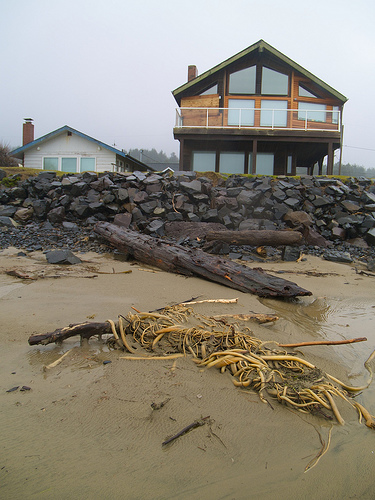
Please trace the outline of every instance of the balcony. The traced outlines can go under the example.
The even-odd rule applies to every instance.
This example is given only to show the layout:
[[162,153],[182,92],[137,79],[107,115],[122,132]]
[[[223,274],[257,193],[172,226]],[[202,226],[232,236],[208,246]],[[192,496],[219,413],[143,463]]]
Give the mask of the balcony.
[[290,131],[307,131],[332,132],[341,133],[341,112],[337,109],[326,109],[325,105],[317,109],[303,109],[303,103],[299,103],[298,109],[272,108],[262,104],[262,108],[242,107],[219,108],[209,107],[181,107],[176,109],[176,119],[175,128],[180,129],[198,129],[219,129],[227,131],[236,131],[240,130],[246,133],[252,130],[267,132],[271,130]]

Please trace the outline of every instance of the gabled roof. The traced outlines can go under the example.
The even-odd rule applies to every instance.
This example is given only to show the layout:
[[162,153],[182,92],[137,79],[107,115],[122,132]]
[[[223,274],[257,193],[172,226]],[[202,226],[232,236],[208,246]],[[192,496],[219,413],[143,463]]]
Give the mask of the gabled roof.
[[176,100],[178,101],[180,95],[191,87],[205,79],[219,72],[235,62],[257,51],[262,52],[267,51],[274,56],[300,73],[305,76],[344,103],[348,100],[346,97],[331,87],[323,81],[273,47],[263,40],[262,39],[257,42],[202,74],[194,79],[175,89],[172,93]]
[[80,137],[88,140],[93,142],[97,145],[110,151],[121,157],[130,159],[141,167],[146,169],[155,170],[154,168],[147,165],[132,157],[124,152],[113,147],[89,136],[66,125],[39,138],[29,143],[10,152],[10,156],[18,158],[23,158],[23,154],[28,150],[36,146],[40,145],[61,134],[64,132],[70,132]]

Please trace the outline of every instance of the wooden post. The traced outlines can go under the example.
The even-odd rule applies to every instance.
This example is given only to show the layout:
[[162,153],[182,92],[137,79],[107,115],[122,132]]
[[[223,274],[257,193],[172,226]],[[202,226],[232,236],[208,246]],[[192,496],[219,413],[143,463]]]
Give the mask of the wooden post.
[[183,166],[184,148],[184,139],[180,139],[180,149],[179,166],[179,170],[182,171],[183,171]]
[[220,152],[221,151],[217,150],[215,152],[215,172],[217,172],[218,173],[220,169]]
[[327,168],[327,175],[333,175],[333,156],[334,158],[333,151],[333,142],[331,141],[329,141],[328,145],[328,149]]
[[341,175],[342,161],[343,143],[344,126],[341,122],[341,128],[340,145],[340,149],[339,166],[339,170],[338,174]]
[[252,155],[253,153],[252,164],[252,174],[256,174],[256,170],[257,152],[257,139],[254,139],[253,142],[253,150]]

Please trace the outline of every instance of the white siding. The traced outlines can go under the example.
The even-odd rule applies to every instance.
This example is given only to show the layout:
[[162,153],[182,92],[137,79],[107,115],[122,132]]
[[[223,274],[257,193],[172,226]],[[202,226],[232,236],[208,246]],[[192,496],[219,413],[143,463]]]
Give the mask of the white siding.
[[61,160],[62,157],[74,157],[78,158],[78,165],[79,167],[81,157],[96,157],[96,172],[113,171],[113,164],[116,160],[116,154],[94,142],[74,134],[68,136],[66,130],[63,133],[37,145],[24,153],[24,166],[28,168],[43,169],[43,157],[57,157]]

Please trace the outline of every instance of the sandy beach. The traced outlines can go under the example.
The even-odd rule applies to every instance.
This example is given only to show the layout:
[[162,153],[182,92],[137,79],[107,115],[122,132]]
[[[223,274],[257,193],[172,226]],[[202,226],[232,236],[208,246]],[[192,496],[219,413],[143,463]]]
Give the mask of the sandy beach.
[[[82,346],[77,338],[68,339],[62,345],[28,346],[29,336],[83,321],[116,320],[119,314],[125,315],[134,307],[142,311],[150,311],[198,296],[205,299],[238,298],[237,304],[202,304],[194,307],[204,315],[260,313],[278,314],[279,320],[271,324],[248,323],[256,338],[281,342],[298,342],[316,340],[339,340],[366,336],[369,341],[350,345],[305,347],[298,350],[312,363],[352,385],[364,384],[369,376],[363,364],[375,347],[374,311],[375,303],[375,278],[359,272],[365,268],[329,262],[310,255],[300,262],[265,262],[262,267],[311,291],[313,296],[291,301],[264,299],[197,278],[188,278],[159,271],[141,263],[120,261],[111,256],[88,253],[79,255],[84,263],[72,266],[50,266],[41,252],[19,257],[15,248],[0,251],[1,387],[1,433],[0,496],[7,499],[200,499],[205,498],[239,500],[253,498],[337,499],[350,498],[372,499],[375,464],[375,433],[359,422],[357,411],[344,401],[337,402],[346,425],[333,424],[331,443],[328,451],[314,468],[304,472],[306,466],[322,449],[319,434],[327,441],[331,422],[315,416],[300,413],[274,402],[272,407],[261,402],[257,393],[234,387],[231,374],[214,369],[201,370],[189,359],[140,361],[119,359],[124,353],[109,350],[106,344],[94,338]],[[164,440],[201,417],[209,417],[207,424],[192,430],[168,446],[161,446]],[[375,389],[372,385],[355,398],[375,414]],[[43,368],[69,350],[68,354],[58,366],[45,372]],[[20,279],[5,272],[13,268],[35,279]],[[165,402],[157,412],[150,405]]]

